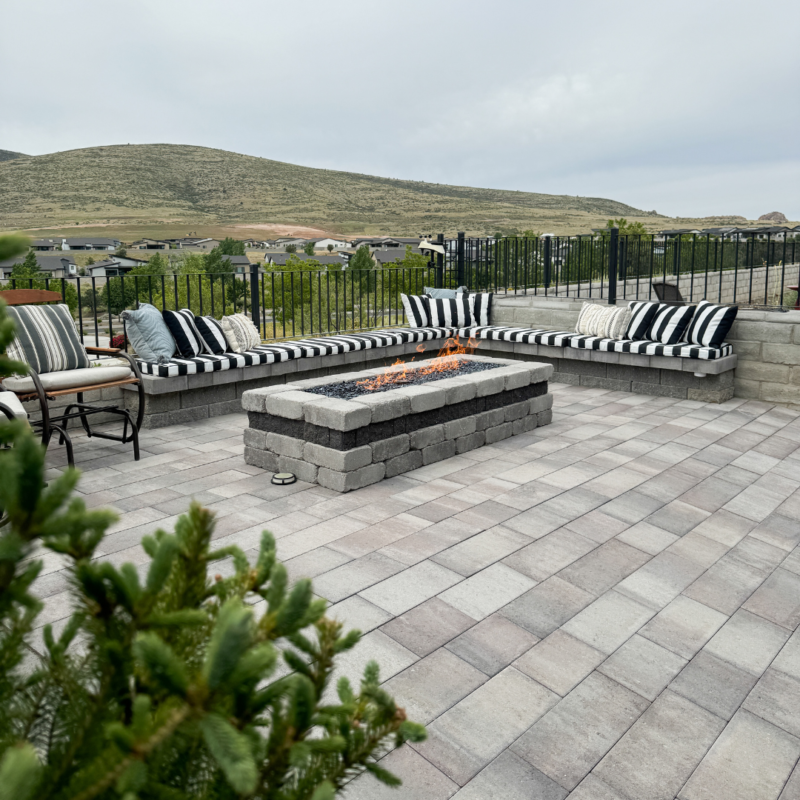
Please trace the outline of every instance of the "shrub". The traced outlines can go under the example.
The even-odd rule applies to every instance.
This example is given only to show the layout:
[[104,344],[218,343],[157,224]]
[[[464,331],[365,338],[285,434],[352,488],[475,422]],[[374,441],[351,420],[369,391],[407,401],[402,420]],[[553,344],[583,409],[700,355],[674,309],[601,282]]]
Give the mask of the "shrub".
[[[274,537],[264,531],[255,565],[235,545],[213,549],[214,515],[194,503],[172,532],[159,531],[141,541],[149,562],[139,567],[98,560],[98,551],[114,513],[87,509],[82,500],[70,497],[79,473],[70,469],[44,485],[45,452],[24,424],[17,422],[0,425],[0,489],[0,506],[8,517],[0,532],[0,784],[3,796],[19,800],[160,800],[254,798],[277,800],[330,800],[350,778],[367,769],[390,786],[399,782],[373,760],[389,744],[424,740],[425,728],[410,722],[378,683],[378,665],[369,663],[358,691],[342,676],[337,684],[338,703],[327,690],[337,657],[357,644],[359,632],[343,633],[341,623],[325,618],[325,601],[313,599],[311,582],[303,579],[290,588],[285,567],[277,561]],[[43,627],[41,655],[32,662],[33,635],[42,606],[31,589],[42,569],[41,550],[67,561],[73,613],[58,635],[49,624]],[[14,333],[0,302],[0,378],[13,368],[2,354]]]

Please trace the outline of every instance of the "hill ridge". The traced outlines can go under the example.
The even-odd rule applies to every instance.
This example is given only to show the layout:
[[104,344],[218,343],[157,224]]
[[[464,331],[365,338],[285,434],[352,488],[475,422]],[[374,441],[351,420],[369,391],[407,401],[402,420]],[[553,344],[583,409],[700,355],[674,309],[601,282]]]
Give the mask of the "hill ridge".
[[0,163],[0,227],[29,228],[62,224],[187,222],[224,224],[275,222],[322,226],[345,233],[376,226],[388,233],[465,230],[475,233],[571,224],[585,230],[612,217],[664,220],[662,216],[610,199],[439,184],[304,166],[213,148],[173,144],[121,145],[88,147],[36,156],[17,155]]

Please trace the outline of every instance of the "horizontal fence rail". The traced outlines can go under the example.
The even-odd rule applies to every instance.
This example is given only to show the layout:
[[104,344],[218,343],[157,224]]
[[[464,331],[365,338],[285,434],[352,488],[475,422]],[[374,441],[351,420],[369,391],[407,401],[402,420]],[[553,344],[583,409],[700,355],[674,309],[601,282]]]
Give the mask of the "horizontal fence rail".
[[693,235],[667,239],[654,235],[613,235],[602,236],[475,238],[448,240],[445,274],[445,286],[465,285],[473,291],[609,300],[657,300],[654,284],[670,284],[678,289],[684,300],[693,303],[703,299],[721,303],[769,306],[794,306],[800,267],[800,238],[760,239],[739,235],[729,238]]
[[400,294],[422,294],[425,287],[450,288],[465,286],[471,291],[599,300],[612,303],[633,300],[657,300],[655,285],[669,283],[685,301],[695,303],[702,299],[720,303],[787,308],[795,306],[800,275],[800,238],[760,239],[738,235],[731,238],[692,235],[668,239],[653,235],[618,236],[614,232],[597,236],[474,238],[440,239],[446,255],[431,254],[428,267],[388,267],[365,270],[344,268],[268,270],[253,264],[249,273],[132,274],[108,277],[13,277],[0,280],[0,289],[43,288],[58,291],[72,312],[83,342],[103,346],[119,336],[117,344],[128,349],[125,323],[119,314],[147,302],[160,310],[191,309],[196,315],[216,317],[240,312],[251,317],[266,341],[394,327],[407,325]]

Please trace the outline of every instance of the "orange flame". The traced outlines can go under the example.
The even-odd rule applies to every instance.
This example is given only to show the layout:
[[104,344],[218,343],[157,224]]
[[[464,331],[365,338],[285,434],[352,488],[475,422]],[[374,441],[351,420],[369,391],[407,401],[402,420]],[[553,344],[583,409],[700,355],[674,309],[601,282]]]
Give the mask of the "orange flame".
[[[478,341],[470,337],[464,346],[458,337],[446,339],[436,357],[420,368],[413,370],[413,375],[427,375],[435,373],[445,373],[458,369],[462,362],[459,357],[463,355],[472,354],[478,346]],[[399,359],[390,366],[386,368],[382,374],[371,379],[367,379],[357,382],[358,386],[368,391],[373,391],[386,386],[411,382],[408,366],[410,362],[404,362]],[[420,353],[425,352],[425,346],[421,344],[415,349]]]

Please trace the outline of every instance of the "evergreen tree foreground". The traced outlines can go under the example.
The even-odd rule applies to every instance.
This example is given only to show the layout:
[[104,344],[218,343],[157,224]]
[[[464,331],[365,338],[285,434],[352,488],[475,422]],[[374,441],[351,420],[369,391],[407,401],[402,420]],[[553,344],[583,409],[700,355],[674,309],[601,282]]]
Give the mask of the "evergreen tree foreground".
[[[259,798],[266,800],[331,800],[351,778],[367,769],[387,785],[399,785],[399,780],[374,761],[390,746],[425,739],[425,728],[409,721],[379,683],[378,666],[370,661],[357,690],[342,676],[334,689],[330,684],[337,657],[355,646],[360,635],[325,617],[325,600],[314,600],[310,581],[303,579],[290,588],[285,567],[277,561],[274,537],[264,531],[255,565],[235,545],[213,548],[214,515],[194,503],[171,532],[159,531],[141,541],[149,561],[140,567],[100,560],[98,550],[115,514],[104,510],[87,510],[82,500],[71,496],[80,474],[70,469],[44,485],[45,453],[26,426],[18,422],[0,424],[0,510],[6,514],[0,535],[0,795],[11,800],[161,800]],[[32,588],[43,568],[42,555],[63,560],[68,566],[73,614],[57,634],[50,624],[36,631],[42,605]],[[0,377],[25,370],[2,355],[14,332],[0,302]]]

